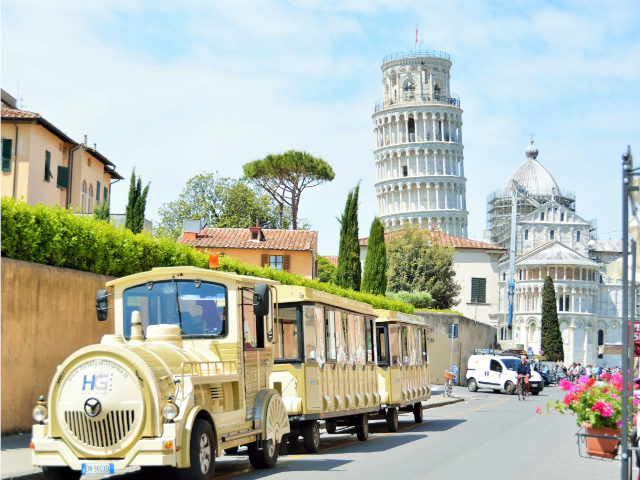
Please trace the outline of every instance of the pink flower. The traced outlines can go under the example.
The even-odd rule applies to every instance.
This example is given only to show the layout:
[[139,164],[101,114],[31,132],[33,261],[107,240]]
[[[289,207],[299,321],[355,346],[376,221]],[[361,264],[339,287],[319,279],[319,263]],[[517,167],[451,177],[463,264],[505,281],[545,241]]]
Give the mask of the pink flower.
[[559,385],[560,389],[564,391],[565,391],[569,390],[572,386],[572,384],[569,380],[563,379],[564,380],[560,380]]
[[536,409],[536,413],[539,414],[541,414],[541,408],[538,406]]
[[584,375],[579,378],[580,383],[585,384],[588,382],[588,377],[585,375]]
[[592,411],[597,412],[603,417],[611,417],[613,414],[613,408],[611,404],[606,402],[598,401],[593,405],[592,410]]
[[601,380],[608,382],[611,380],[611,375],[606,373],[604,374],[602,374],[600,378],[601,378]]

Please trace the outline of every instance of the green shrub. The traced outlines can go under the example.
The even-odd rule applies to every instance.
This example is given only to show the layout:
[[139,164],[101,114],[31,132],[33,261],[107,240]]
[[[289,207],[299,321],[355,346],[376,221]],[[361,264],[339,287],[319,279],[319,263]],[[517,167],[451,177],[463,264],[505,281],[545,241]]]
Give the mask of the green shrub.
[[[119,277],[147,271],[154,267],[173,266],[192,266],[208,268],[208,255],[191,247],[179,244],[165,238],[155,238],[146,233],[135,234],[124,228],[116,228],[105,221],[96,220],[89,216],[80,216],[62,208],[39,205],[33,207],[9,197],[1,197],[1,255],[9,258]],[[283,284],[304,286],[370,304],[375,308],[394,310],[411,314],[414,309],[412,305],[378,295],[364,294],[283,271],[243,264],[235,258],[221,257],[219,270],[277,280]]]
[[429,292],[413,292],[402,291],[395,293],[388,293],[387,296],[392,299],[413,305],[417,309],[427,309],[431,308],[434,302],[432,297]]

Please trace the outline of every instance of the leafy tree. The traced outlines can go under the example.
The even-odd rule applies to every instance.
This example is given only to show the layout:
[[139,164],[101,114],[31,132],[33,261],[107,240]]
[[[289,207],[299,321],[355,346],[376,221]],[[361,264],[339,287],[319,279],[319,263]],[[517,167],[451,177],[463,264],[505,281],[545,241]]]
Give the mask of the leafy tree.
[[318,256],[318,274],[317,279],[321,282],[326,283],[330,283],[335,284],[335,279],[337,268],[326,258],[322,256]]
[[97,205],[94,209],[94,219],[101,220],[109,222],[110,220],[110,205],[108,200],[101,203],[103,204]]
[[[155,236],[166,237],[176,240],[181,236],[183,220],[196,219],[202,219],[210,228],[245,228],[255,224],[258,218],[263,228],[277,228],[279,213],[278,206],[269,195],[263,193],[249,182],[220,177],[217,173],[204,173],[195,176],[189,180],[177,200],[162,205],[159,210],[160,222],[154,230]],[[286,209],[284,220],[285,229],[291,224],[290,210]],[[302,228],[308,228],[307,220],[301,220]]]
[[283,217],[285,204],[291,209],[292,225],[293,230],[298,230],[298,212],[301,192],[306,188],[313,187],[334,179],[335,174],[332,168],[328,163],[305,152],[291,150],[282,154],[274,155],[267,155],[264,159],[246,163],[243,168],[245,178],[253,180],[257,185],[269,193],[278,205],[280,210],[279,221],[279,228],[283,228]]
[[384,227],[381,221],[376,217],[373,221],[371,226],[364,266],[364,272],[362,282],[362,292],[384,295],[387,289],[387,255],[384,237]]
[[543,287],[542,314],[542,338],[541,347],[544,352],[547,359],[551,361],[561,360],[564,361],[564,350],[562,336],[560,329],[557,312],[557,307],[554,283],[551,277],[547,276]]
[[341,224],[340,243],[339,249],[338,264],[336,275],[336,284],[339,286],[359,291],[361,284],[361,273],[360,252],[358,234],[358,208],[359,184],[354,188],[348,194],[344,212],[339,220]]
[[141,177],[138,177],[136,182],[135,167],[132,172],[128,199],[128,203],[126,209],[125,227],[129,229],[134,233],[141,233],[144,225],[144,217],[146,205],[146,201],[150,184],[147,184],[143,191]]
[[387,288],[391,292],[429,292],[434,301],[433,307],[439,309],[449,309],[459,302],[455,300],[461,289],[460,285],[456,283],[454,278],[456,274],[453,268],[453,262],[455,255],[455,248],[440,245],[437,234],[414,227],[408,227],[390,236],[387,245],[387,256],[388,268],[387,272],[388,284]]

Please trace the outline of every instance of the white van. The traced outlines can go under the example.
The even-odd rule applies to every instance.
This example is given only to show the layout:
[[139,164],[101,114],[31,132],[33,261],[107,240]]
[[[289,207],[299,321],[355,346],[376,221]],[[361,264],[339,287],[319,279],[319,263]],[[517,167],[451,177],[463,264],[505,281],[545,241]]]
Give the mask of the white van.
[[[509,395],[515,393],[516,389],[517,377],[516,373],[517,367],[521,360],[519,356],[515,355],[498,355],[487,354],[483,355],[471,355],[469,358],[466,372],[466,376],[468,388],[472,393],[480,389],[493,389],[496,393],[505,390]],[[530,391],[533,395],[537,395],[544,389],[544,384],[539,373],[534,371],[532,367],[530,381]]]

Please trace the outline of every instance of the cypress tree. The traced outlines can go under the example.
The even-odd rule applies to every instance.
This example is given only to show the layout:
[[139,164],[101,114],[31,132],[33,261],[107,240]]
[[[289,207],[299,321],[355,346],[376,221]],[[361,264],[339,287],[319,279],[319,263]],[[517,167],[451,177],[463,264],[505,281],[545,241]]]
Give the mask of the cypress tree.
[[361,275],[360,252],[358,238],[358,206],[359,184],[349,192],[345,206],[345,211],[339,220],[341,224],[340,245],[336,278],[336,285],[359,291],[361,283]]
[[564,361],[564,351],[563,342],[558,319],[556,297],[552,277],[548,276],[546,277],[543,289],[542,314],[542,340],[541,347],[548,361],[553,361],[560,360]]
[[370,293],[382,295],[386,294],[387,280],[387,266],[386,247],[384,239],[384,227],[381,221],[376,217],[373,221],[371,226],[366,257],[364,267],[364,271],[361,291],[364,293]]
[[129,229],[134,233],[141,233],[144,225],[144,216],[146,205],[146,201],[149,188],[149,184],[147,184],[143,191],[141,177],[138,177],[136,182],[135,167],[132,172],[129,192],[125,215],[125,227]]

